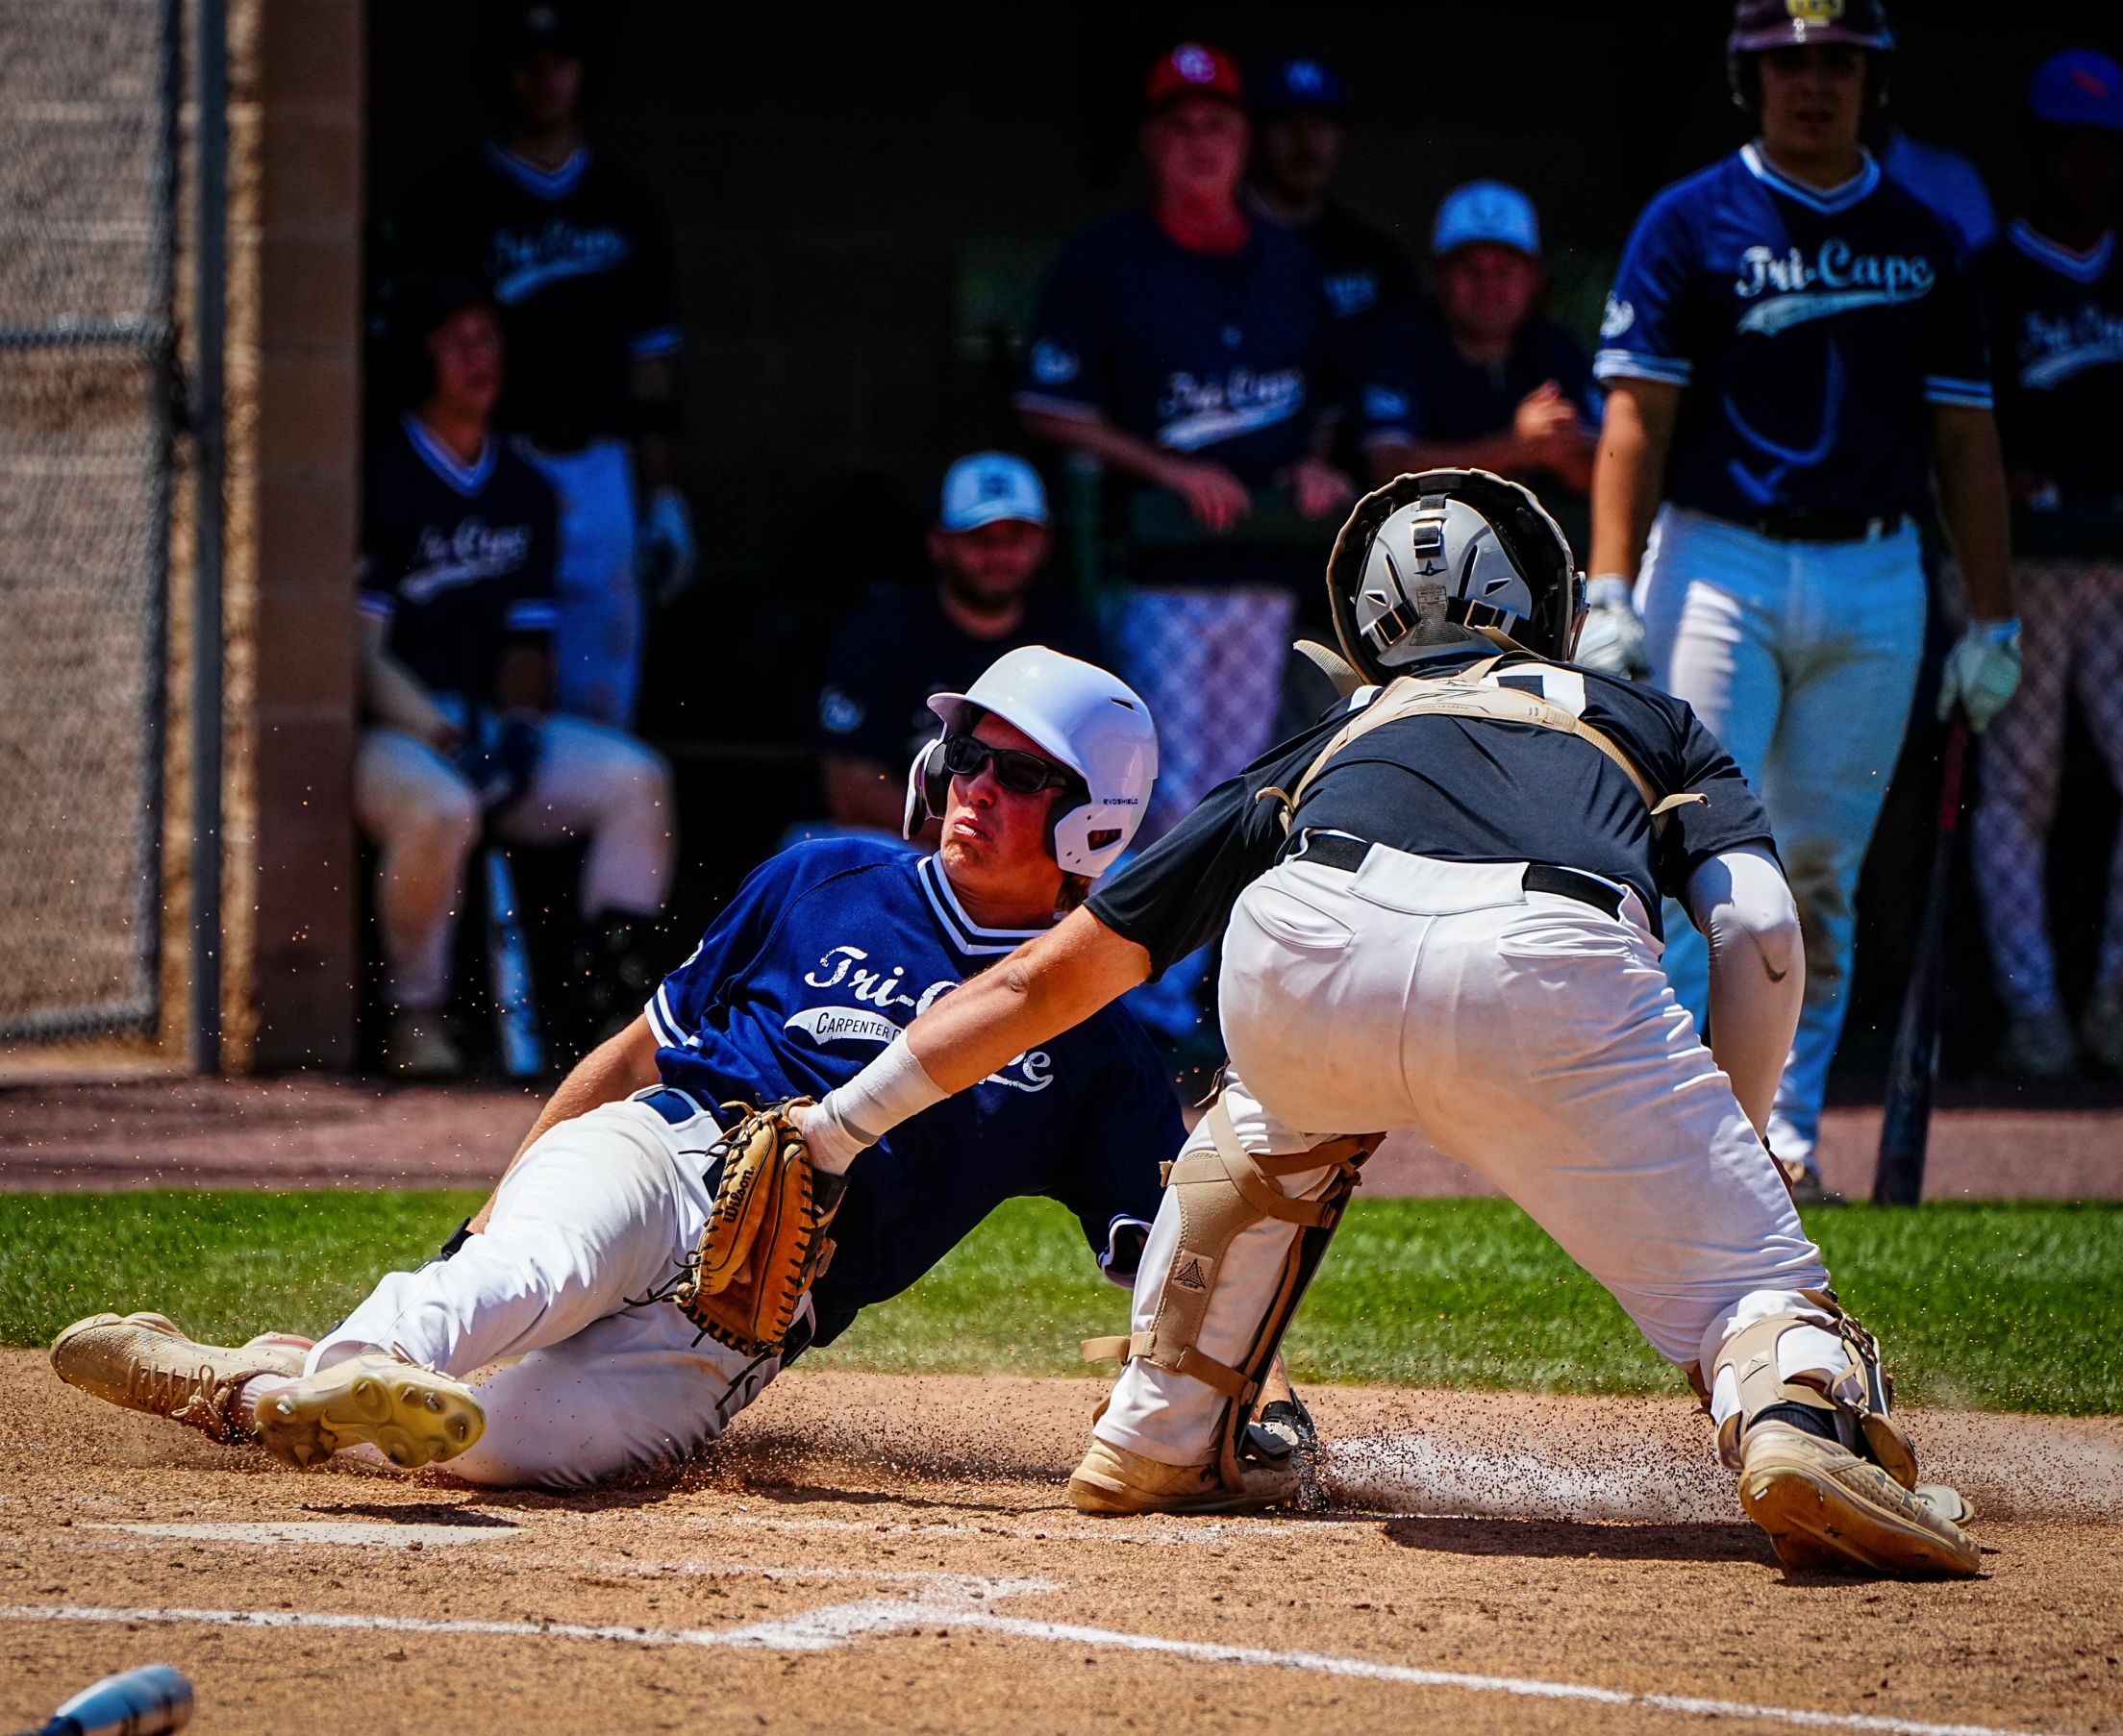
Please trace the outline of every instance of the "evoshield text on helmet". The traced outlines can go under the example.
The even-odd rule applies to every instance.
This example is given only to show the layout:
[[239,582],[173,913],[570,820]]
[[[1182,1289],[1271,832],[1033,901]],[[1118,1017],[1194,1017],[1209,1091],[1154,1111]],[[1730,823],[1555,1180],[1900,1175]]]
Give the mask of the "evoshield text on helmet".
[[1402,476],[1361,500],[1337,538],[1327,574],[1330,606],[1345,657],[1370,682],[1384,682],[1430,649],[1489,630],[1538,655],[1561,659],[1569,657],[1583,611],[1583,581],[1564,534],[1528,488],[1486,471],[1449,469]]
[[1091,878],[1103,872],[1128,847],[1146,811],[1158,770],[1158,737],[1146,706],[1133,689],[1104,669],[1039,645],[1015,649],[998,659],[964,692],[934,694],[928,704],[944,724],[943,732],[918,754],[910,769],[903,833],[911,838],[927,818],[943,813],[951,777],[942,749],[949,737],[971,732],[982,716],[993,715],[1018,730],[1071,775],[1077,801],[1062,798],[1048,823],[1049,851],[1064,873]]

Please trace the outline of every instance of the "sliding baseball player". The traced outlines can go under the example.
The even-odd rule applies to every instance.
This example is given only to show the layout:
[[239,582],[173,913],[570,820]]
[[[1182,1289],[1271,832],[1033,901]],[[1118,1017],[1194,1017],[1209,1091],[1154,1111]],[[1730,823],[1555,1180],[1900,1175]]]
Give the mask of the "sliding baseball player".
[[[1069,1487],[1076,1506],[1096,1513],[1256,1506],[1288,1495],[1291,1466],[1257,1456],[1245,1426],[1262,1376],[1380,1130],[1411,1125],[1510,1194],[1611,1292],[1704,1401],[1747,1510],[1790,1567],[1837,1562],[1911,1575],[1975,1574],[1978,1557],[1951,1491],[1916,1492],[1914,1451],[1893,1417],[1875,1342],[1840,1306],[1761,1137],[1798,1013],[1806,970],[1798,922],[1760,803],[1683,701],[1565,664],[1583,617],[1582,583],[1563,536],[1528,490],[1485,473],[1446,470],[1401,478],[1361,502],[1335,549],[1328,588],[1345,652],[1371,687],[1234,780],[1056,928],[917,1020],[856,1079],[787,1118],[829,1172],[1027,1048],[1043,1044],[1222,930],[1221,1015],[1231,1064],[1220,1096],[1180,1153],[1142,1263],[1125,1367]],[[1679,897],[1710,941],[1713,1054],[1661,971],[1661,896]]]
[[[850,1167],[830,1203],[807,1197],[790,1311],[770,1339],[709,1324],[697,1304],[706,1228],[734,1193],[745,1144],[724,1104],[822,1094],[848,1080],[913,1017],[1051,925],[1125,849],[1147,805],[1157,770],[1157,735],[1139,698],[1106,671],[1037,646],[1010,652],[965,691],[935,697],[944,730],[918,756],[910,782],[909,830],[938,814],[943,840],[929,856],[873,838],[800,844],[759,868],[631,1029],[591,1054],[555,1093],[487,1208],[441,1259],[387,1277],[349,1318],[312,1346],[273,1336],[236,1350],[195,1344],[159,1314],[95,1315],[62,1332],[51,1353],[60,1376],[115,1403],[176,1418],[226,1442],[256,1441],[296,1465],[366,1445],[405,1467],[441,1460],[474,1483],[572,1487],[687,1455],[713,1437],[805,1347],[832,1342],[862,1309],[908,1288],[1007,1197],[1046,1195],[1075,1212],[1107,1277],[1131,1284],[1157,1200],[1157,1164],[1184,1136],[1176,1103],[1155,1053],[1128,1014],[1113,1007],[1057,1039],[999,1057],[964,1094],[909,1121]],[[820,1235],[829,1223],[836,1252],[821,1277]]]

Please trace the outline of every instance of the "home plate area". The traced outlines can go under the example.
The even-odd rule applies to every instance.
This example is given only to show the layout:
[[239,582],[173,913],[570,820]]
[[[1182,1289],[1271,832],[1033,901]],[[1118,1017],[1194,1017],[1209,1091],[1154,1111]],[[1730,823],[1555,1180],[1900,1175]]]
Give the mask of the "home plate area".
[[1985,1512],[1987,1578],[1931,1586],[1783,1571],[1729,1507],[1730,1490],[1686,1404],[1328,1389],[1317,1394],[1335,1508],[1321,1516],[1092,1521],[1067,1509],[1062,1488],[1097,1387],[1076,1382],[874,1377],[793,1371],[701,1462],[582,1498],[499,1492],[355,1468],[305,1476],[61,1388],[36,1355],[9,1353],[0,1376],[0,1727],[34,1725],[88,1678],[148,1661],[176,1663],[197,1685],[196,1729],[505,1732],[843,1726],[857,1730],[1291,1728],[1582,1731],[1831,1728],[1905,1732],[2114,1730],[2123,1695],[2111,1589],[2123,1573],[2123,1426],[1918,1413],[1939,1476],[1957,1476]]

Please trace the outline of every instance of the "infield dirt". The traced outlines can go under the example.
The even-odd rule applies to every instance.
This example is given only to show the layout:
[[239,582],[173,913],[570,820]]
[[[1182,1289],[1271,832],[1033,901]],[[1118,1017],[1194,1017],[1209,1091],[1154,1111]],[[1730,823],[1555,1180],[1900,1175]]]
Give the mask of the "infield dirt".
[[589,1497],[500,1493],[350,1465],[306,1476],[63,1388],[36,1352],[5,1352],[0,1378],[0,1725],[36,1721],[92,1675],[148,1661],[175,1661],[198,1685],[197,1731],[565,1731],[1196,1729],[1587,1731],[1790,1728],[2108,1730],[2123,1727],[2123,1422],[1912,1413],[1930,1474],[1961,1483],[1984,1511],[1986,1578],[1930,1587],[1781,1570],[1737,1514],[1688,1404],[1346,1389],[1317,1392],[1334,1511],[1311,1517],[1092,1522],[1068,1511],[1061,1489],[1099,1387],[1087,1382],[871,1377],[792,1371],[696,1464]]

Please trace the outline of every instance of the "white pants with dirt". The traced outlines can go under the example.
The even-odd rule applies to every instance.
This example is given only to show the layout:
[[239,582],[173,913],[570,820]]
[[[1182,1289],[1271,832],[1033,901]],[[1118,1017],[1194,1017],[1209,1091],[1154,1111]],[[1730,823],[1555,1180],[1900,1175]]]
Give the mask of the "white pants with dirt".
[[[355,813],[362,831],[378,848],[377,906],[385,960],[387,1000],[397,1008],[427,1011],[447,1000],[449,959],[467,857],[484,830],[477,797],[455,764],[424,741],[400,732],[370,728],[361,735],[355,766]],[[675,813],[668,768],[658,754],[631,736],[580,719],[557,715],[543,721],[540,755],[525,794],[487,819],[486,828],[504,842],[535,844],[590,838],[578,898],[584,915],[653,915],[662,909],[673,869]]]
[[448,1463],[451,1474],[484,1485],[573,1488],[685,1458],[718,1434],[780,1370],[778,1357],[748,1357],[707,1339],[667,1300],[629,1306],[665,1284],[695,1245],[711,1202],[701,1178],[717,1123],[683,1093],[662,1087],[650,1093],[666,1112],[638,1098],[606,1105],[550,1129],[501,1184],[487,1230],[469,1238],[452,1258],[386,1277],[372,1295],[310,1351],[306,1374],[371,1350],[387,1351],[472,1384],[487,1414],[479,1444]]
[[1135,586],[1124,591],[1113,632],[1120,674],[1143,699],[1158,726],[1159,760],[1157,786],[1135,845],[1144,847],[1194,810],[1208,791],[1258,756],[1270,743],[1296,608],[1294,596],[1279,588],[1253,586],[1229,589]]
[[[1973,857],[2001,1000],[2014,1018],[2025,1019],[2061,1011],[2046,891],[2049,836],[2056,817],[2068,704],[2074,694],[2115,787],[2123,790],[2123,562],[2047,560],[2018,563],[2012,583],[2022,624],[2022,675],[2019,688],[1982,736],[1980,796],[1971,820]],[[2106,916],[2096,966],[2096,993],[2123,982],[2123,832],[2119,832],[2111,857]]]
[[[1712,517],[1667,506],[1653,526],[1636,591],[1654,684],[1686,701],[1741,769],[1768,814],[1806,937],[1807,982],[1802,1013],[1769,1132],[1781,1158],[1812,1160],[1829,1070],[1844,1022],[1855,933],[1854,898],[1859,877],[1904,736],[1924,643],[1925,585],[1917,533],[1911,526],[1871,540],[1828,544],[1777,540]],[[1681,1002],[1702,1021],[1709,998],[1707,951],[1678,905],[1669,902],[1662,921],[1670,940],[1664,964]]]
[[[1300,859],[1281,863],[1240,895],[1225,937],[1219,1004],[1232,1065],[1224,1098],[1241,1146],[1263,1156],[1305,1152],[1344,1134],[1418,1127],[1437,1151],[1469,1166],[1510,1196],[1618,1301],[1662,1357],[1707,1376],[1726,1336],[1742,1325],[1803,1305],[1795,1292],[1827,1284],[1826,1272],[1766,1152],[1669,985],[1634,893],[1618,919],[1567,897],[1521,889],[1522,864],[1456,864],[1375,847],[1355,874]],[[1223,1399],[1194,1378],[1137,1359],[1128,1364],[1094,1432],[1110,1443],[1171,1465],[1199,1464],[1212,1457]],[[1255,1338],[1298,1228],[1269,1217],[1241,1231],[1217,1270],[1198,1346],[1208,1357],[1236,1364]],[[1180,1232],[1176,1193],[1168,1191],[1150,1237],[1136,1292],[1133,1330],[1150,1332]],[[1282,1177],[1277,1184],[1291,1198],[1321,1198],[1335,1174],[1324,1169]],[[1800,1335],[1787,1333],[1792,1356],[1837,1352]],[[1736,1406],[1736,1390],[1712,1396],[1724,1417]],[[1189,1156],[1211,1144],[1206,1124],[1187,1144]]]
[[559,544],[554,577],[558,612],[555,702],[558,710],[625,730],[632,725],[637,705],[643,650],[643,604],[636,568],[637,511],[632,456],[626,442],[603,439],[570,454],[550,454],[527,448],[525,454],[555,490],[559,511]]

